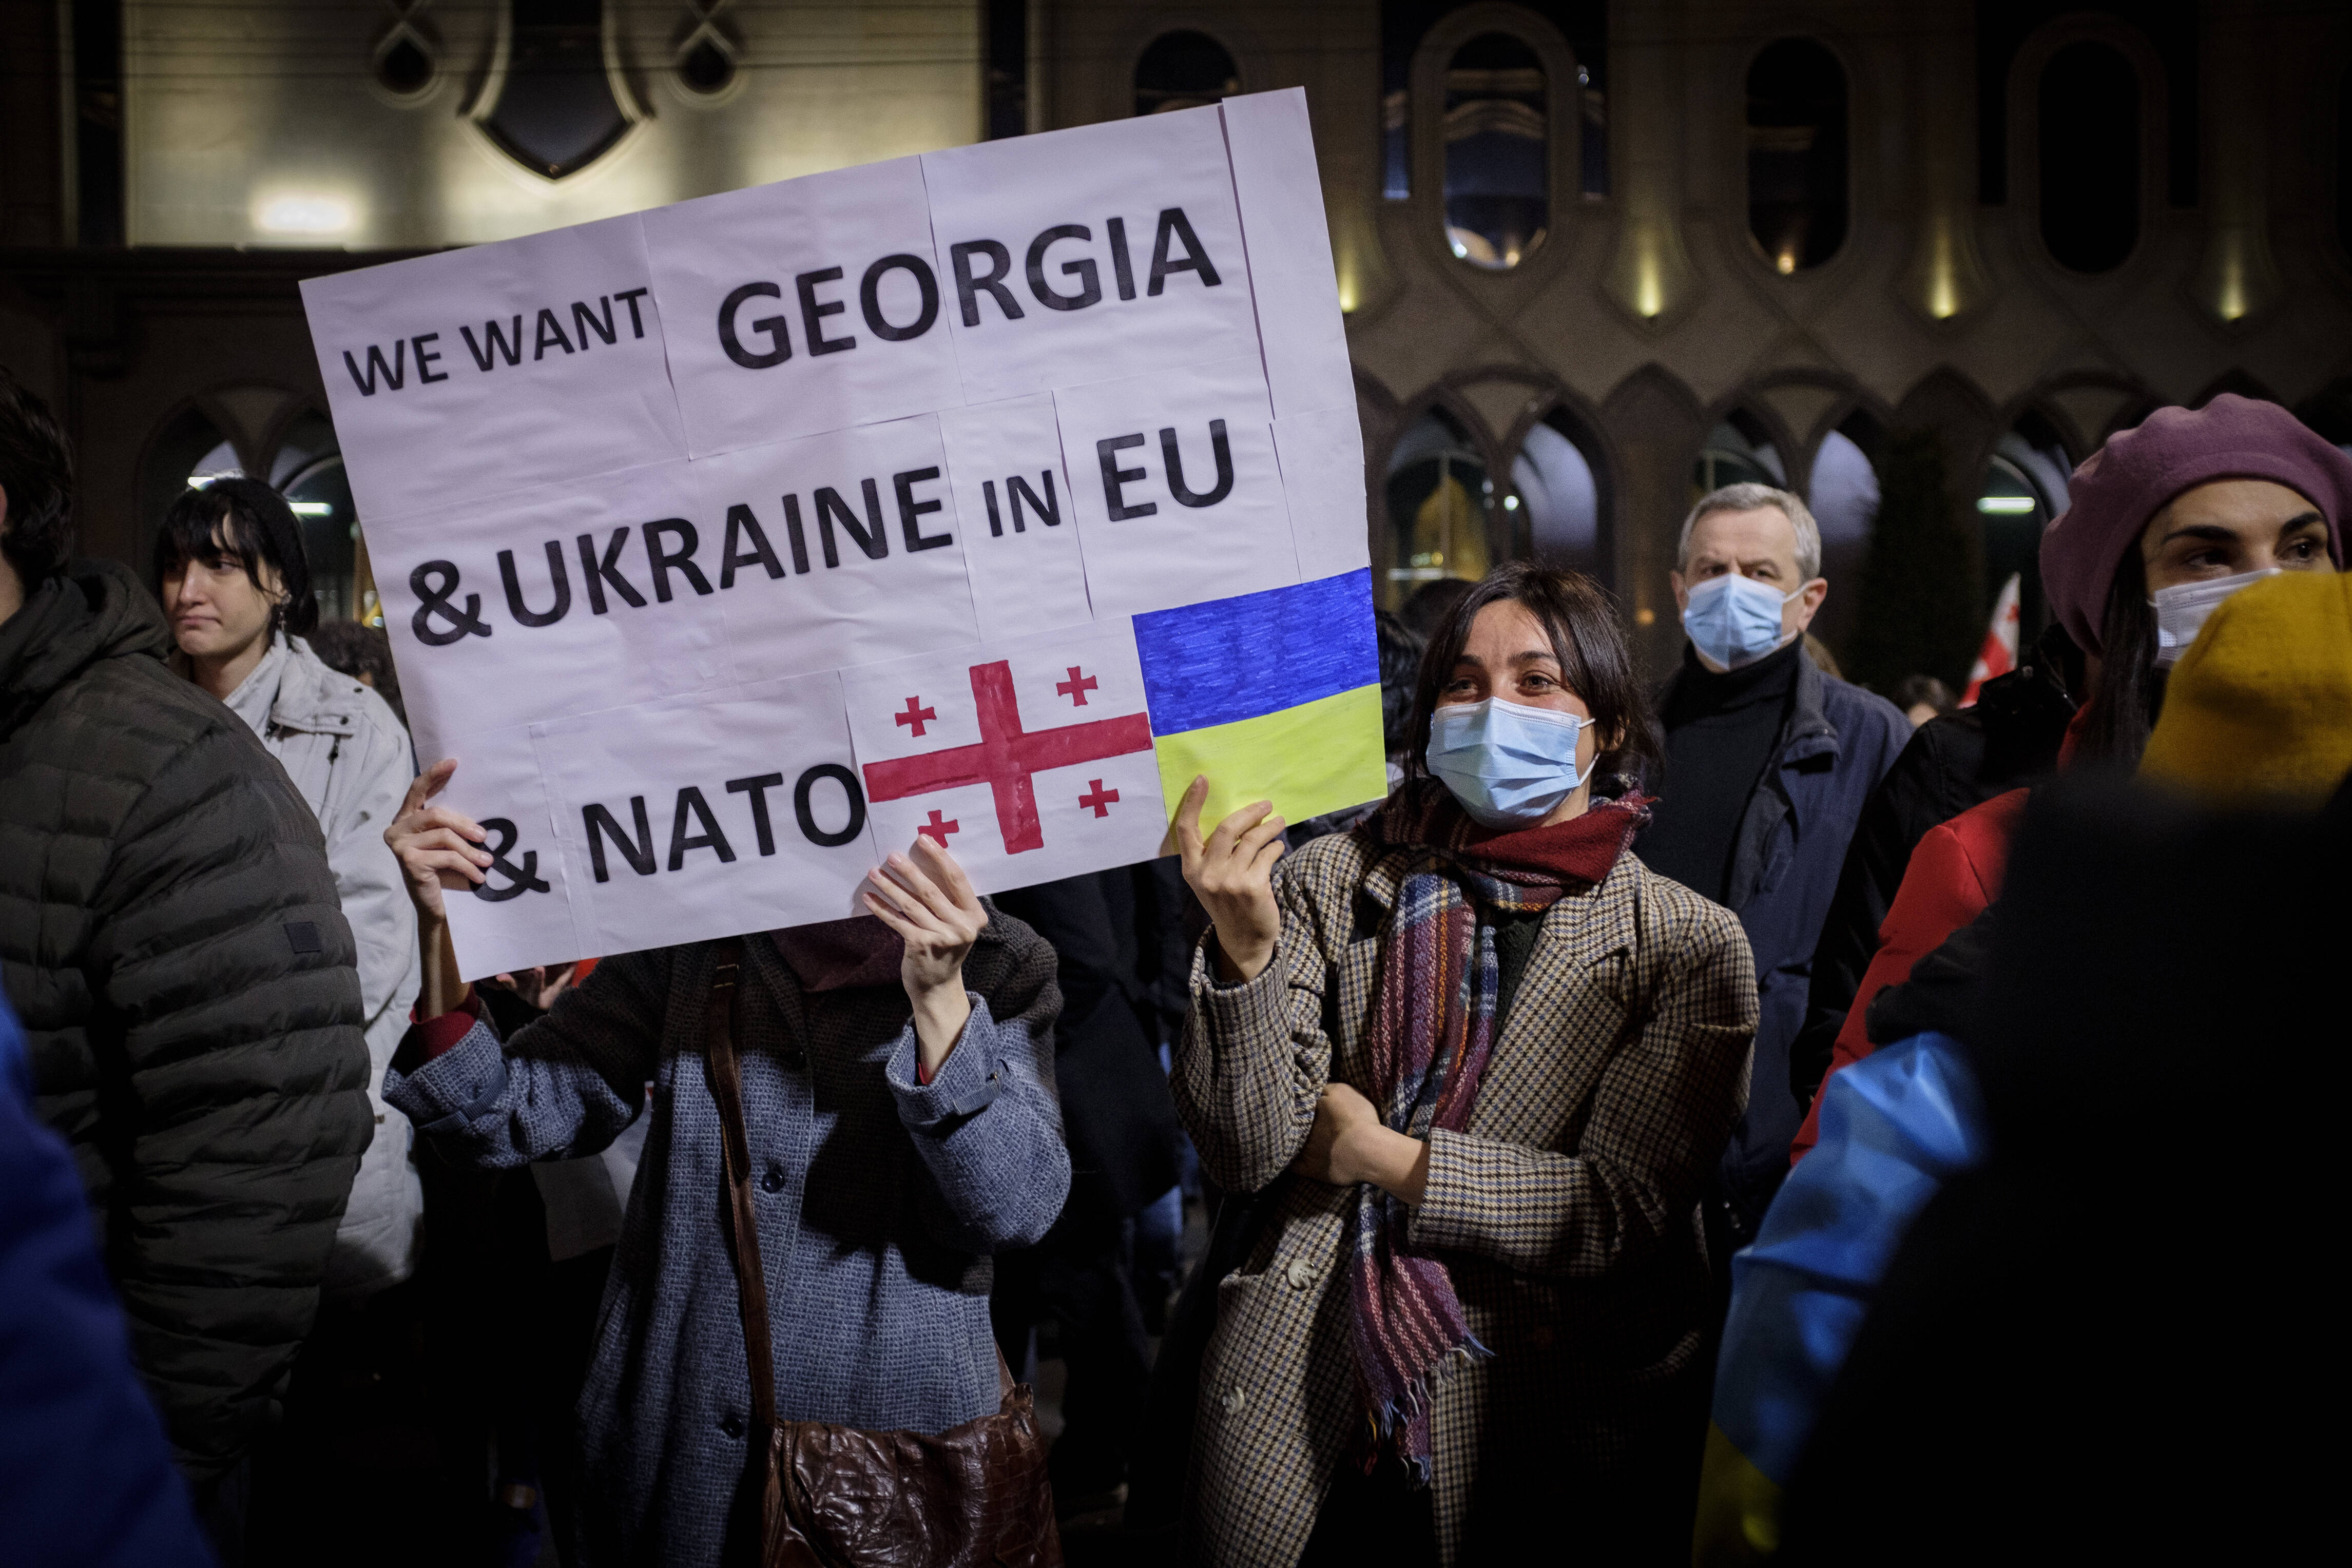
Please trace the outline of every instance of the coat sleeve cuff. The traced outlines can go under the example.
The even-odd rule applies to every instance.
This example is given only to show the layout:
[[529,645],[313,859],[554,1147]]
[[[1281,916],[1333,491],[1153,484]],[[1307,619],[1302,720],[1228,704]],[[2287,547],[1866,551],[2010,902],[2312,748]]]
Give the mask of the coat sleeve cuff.
[[482,1023],[488,1017],[478,992],[469,985],[457,1008],[431,1019],[417,1020],[414,1006],[410,1012],[410,1028],[395,1054],[420,1065],[456,1048],[477,1024]]
[[1478,1171],[1474,1145],[1461,1134],[1442,1127],[1432,1127],[1428,1138],[1429,1152],[1422,1201],[1409,1208],[1405,1245],[1418,1252],[1465,1246],[1480,1229],[1474,1218],[1493,1203],[1492,1174]]
[[911,1019],[895,1044],[885,1072],[905,1125],[918,1132],[945,1132],[981,1112],[995,1100],[1006,1077],[997,1030],[985,1000],[975,993],[967,993],[972,1009],[955,1047],[927,1082],[920,1075],[919,1050]]
[[1255,1038],[1269,1028],[1286,1034],[1288,1026],[1285,1014],[1288,962],[1286,939],[1279,938],[1264,969],[1248,980],[1228,984],[1219,979],[1215,968],[1215,936],[1213,930],[1196,948],[1191,987],[1192,1005],[1213,1045]]
[[[397,1056],[386,1073],[383,1093],[386,1102],[407,1115],[421,1133],[431,1134],[459,1130],[493,1110],[507,1088],[508,1071],[502,1043],[488,1020],[475,1017],[453,1047],[404,1068]],[[424,1026],[415,1026],[402,1044],[404,1052]],[[461,1012],[442,1015],[443,1019],[462,1017]]]

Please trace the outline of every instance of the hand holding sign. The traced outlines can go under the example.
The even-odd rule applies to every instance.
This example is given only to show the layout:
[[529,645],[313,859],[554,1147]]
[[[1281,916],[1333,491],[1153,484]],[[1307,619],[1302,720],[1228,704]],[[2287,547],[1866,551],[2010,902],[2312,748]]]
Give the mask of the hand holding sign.
[[1220,977],[1230,983],[1255,978],[1270,959],[1279,933],[1280,916],[1270,886],[1273,865],[1286,848],[1283,819],[1272,813],[1272,803],[1264,800],[1234,811],[1203,841],[1201,831],[1201,810],[1210,790],[1208,779],[1197,776],[1182,798],[1174,823],[1184,878],[1209,912],[1218,937]]
[[971,1013],[970,999],[963,984],[961,965],[989,918],[971,883],[952,856],[928,836],[918,835],[908,854],[892,853],[860,883],[859,899],[864,907],[901,937],[906,946],[901,974],[912,1008],[924,1077],[934,1076],[954,1046]]
[[444,759],[412,781],[398,815],[383,835],[403,869],[405,887],[424,928],[446,923],[445,889],[466,891],[484,883],[494,856],[480,847],[487,835],[484,829],[468,817],[450,810],[425,804],[446,786],[458,766],[454,759]]

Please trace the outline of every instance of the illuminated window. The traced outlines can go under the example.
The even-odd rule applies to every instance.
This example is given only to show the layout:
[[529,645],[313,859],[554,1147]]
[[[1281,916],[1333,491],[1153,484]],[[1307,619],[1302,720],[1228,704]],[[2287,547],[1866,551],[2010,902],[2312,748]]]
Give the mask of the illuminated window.
[[1444,223],[1448,244],[1454,256],[1485,269],[1502,270],[1514,267],[1543,245],[1549,225],[1549,138],[1546,75],[1533,49],[1516,37],[1487,33],[1458,49],[1444,74]]
[[1765,47],[1749,68],[1747,83],[1748,221],[1751,235],[1775,270],[1788,275],[1829,260],[1843,243],[1848,225],[1847,87],[1842,68],[1827,48],[1813,40],[1790,37]]
[[614,94],[604,55],[603,6],[599,0],[510,0],[508,62],[495,106],[481,123],[499,147],[524,166],[553,181],[578,172],[609,151],[628,129],[628,117]]
[[2129,61],[2116,47],[2095,41],[2080,41],[2058,49],[2042,70],[2038,95],[2040,232],[2053,260],[2075,272],[2095,274],[2111,270],[2126,260],[2137,245],[2140,218],[2140,102],[2137,78]]
[[1144,115],[1209,105],[1242,90],[1238,69],[1230,53],[1214,39],[1198,32],[1180,31],[1160,36],[1143,52],[1135,71],[1135,114]]
[[1405,430],[1391,457],[1385,492],[1392,549],[1383,604],[1396,608],[1423,583],[1451,578],[1474,581],[1485,576],[1495,556],[1489,533],[1495,490],[1485,461],[1462,426],[1443,409],[1432,409]]

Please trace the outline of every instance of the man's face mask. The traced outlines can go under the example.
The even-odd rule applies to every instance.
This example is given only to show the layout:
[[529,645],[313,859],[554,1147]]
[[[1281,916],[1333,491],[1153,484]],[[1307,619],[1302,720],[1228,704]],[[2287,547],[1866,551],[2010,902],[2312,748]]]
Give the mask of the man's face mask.
[[1802,588],[1783,596],[1766,583],[1728,572],[1694,584],[1687,591],[1682,621],[1694,646],[1712,663],[1728,669],[1756,661],[1782,645],[1781,607],[1801,595]]
[[1433,716],[1425,761],[1466,812],[1485,828],[1505,830],[1537,825],[1581,782],[1576,756],[1580,734],[1593,721],[1557,710],[1522,706],[1493,697],[1479,702],[1439,707]]
[[2157,612],[2158,623],[2157,667],[2168,669],[2188,649],[2214,609],[2238,591],[2267,577],[2279,574],[2281,569],[2273,568],[2229,577],[2179,584],[2158,590],[2147,601]]

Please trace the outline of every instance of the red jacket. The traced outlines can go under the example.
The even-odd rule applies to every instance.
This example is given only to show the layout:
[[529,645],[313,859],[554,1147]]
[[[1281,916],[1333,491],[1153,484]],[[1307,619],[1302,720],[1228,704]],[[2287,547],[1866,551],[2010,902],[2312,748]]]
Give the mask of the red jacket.
[[[1913,967],[1955,931],[1973,921],[2000,894],[2010,843],[2030,793],[2020,788],[1986,801],[1929,831],[1915,849],[1879,935],[1879,946],[1864,975],[1833,1050],[1827,1077],[1873,1052],[1864,1027],[1869,1005],[1882,988],[1907,980]],[[1792,1166],[1816,1143],[1822,1095],[1819,1092],[1790,1147]]]

